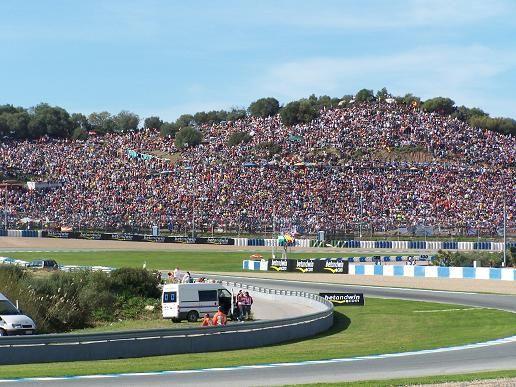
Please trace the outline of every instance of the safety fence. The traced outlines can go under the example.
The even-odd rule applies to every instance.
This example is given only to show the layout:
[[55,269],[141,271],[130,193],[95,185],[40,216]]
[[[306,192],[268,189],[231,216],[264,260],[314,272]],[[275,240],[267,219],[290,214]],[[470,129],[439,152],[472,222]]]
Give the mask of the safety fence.
[[224,327],[213,327],[182,329],[158,329],[90,334],[56,334],[46,335],[2,337],[0,343],[0,365],[93,360],[129,358],[187,353],[200,353],[258,347],[309,337],[328,330],[333,324],[333,304],[316,294],[300,291],[273,289],[240,283],[222,281],[229,288],[242,288],[259,294],[260,299],[265,299],[277,304],[293,302],[304,304],[311,307],[314,312],[301,316],[283,319],[248,322],[244,324],[230,324]]
[[390,265],[361,265],[349,264],[349,274],[354,275],[387,276],[417,277],[432,278],[474,279],[516,281],[516,269],[512,268],[498,268],[476,267],[452,267],[430,266],[416,266],[406,265],[402,266]]
[[[0,230],[0,236],[19,237],[38,237],[68,239],[113,240],[142,242],[165,243],[200,244],[231,245],[246,247],[282,247],[277,239],[267,238],[198,237],[178,236],[168,236],[124,233],[71,232],[27,230]],[[373,241],[353,240],[327,240],[295,239],[293,247],[307,248],[312,247],[321,247],[344,248],[378,250],[384,249],[399,250],[442,250],[475,251],[479,250],[499,252],[503,250],[504,244],[500,242],[484,241],[426,241],[422,240],[406,241],[385,241],[377,240]],[[507,248],[516,247],[516,242],[507,242]]]

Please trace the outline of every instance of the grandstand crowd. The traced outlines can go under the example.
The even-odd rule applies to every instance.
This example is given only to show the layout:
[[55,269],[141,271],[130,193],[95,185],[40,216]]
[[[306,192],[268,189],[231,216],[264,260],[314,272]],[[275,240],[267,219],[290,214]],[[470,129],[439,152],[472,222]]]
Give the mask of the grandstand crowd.
[[[28,217],[56,226],[97,229],[122,229],[130,226],[149,227],[156,224],[175,232],[189,229],[193,218],[198,228],[211,229],[262,231],[271,226],[273,215],[289,220],[307,233],[322,230],[342,230],[362,223],[380,232],[420,224],[448,229],[471,229],[492,234],[502,225],[503,203],[507,203],[508,225],[514,227],[516,143],[513,137],[471,127],[462,121],[397,103],[373,102],[342,108],[323,109],[319,117],[307,124],[284,126],[279,115],[266,118],[247,117],[238,121],[199,126],[204,141],[198,146],[177,149],[172,138],[162,137],[157,130],[148,129],[119,134],[91,135],[85,140],[68,140],[44,138],[32,141],[7,140],[0,144],[0,175],[21,180],[60,182],[62,187],[41,190],[13,189],[9,191],[7,208],[12,221]],[[230,136],[238,132],[250,134],[249,141],[233,146],[228,145]],[[275,152],[263,144],[275,144]],[[5,208],[1,199],[0,212]]]

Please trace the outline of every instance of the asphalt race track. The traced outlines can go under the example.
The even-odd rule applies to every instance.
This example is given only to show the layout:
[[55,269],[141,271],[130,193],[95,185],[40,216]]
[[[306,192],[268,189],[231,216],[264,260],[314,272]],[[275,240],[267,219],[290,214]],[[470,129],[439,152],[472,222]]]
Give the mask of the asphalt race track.
[[[515,337],[484,343],[416,352],[308,362],[261,365],[186,371],[174,371],[157,373],[77,377],[79,378],[42,378],[35,380],[21,380],[10,384],[14,385],[75,386],[105,385],[116,386],[163,386],[173,384],[185,385],[236,386],[271,385],[380,379],[404,377],[411,377],[511,369],[516,368],[516,335]],[[408,289],[298,282],[266,279],[245,278],[246,283],[274,288],[306,290],[316,293],[327,291],[363,292],[366,297],[378,297],[457,304],[480,307],[487,307],[516,312],[516,296]],[[218,277],[214,278],[235,279],[240,277]]]

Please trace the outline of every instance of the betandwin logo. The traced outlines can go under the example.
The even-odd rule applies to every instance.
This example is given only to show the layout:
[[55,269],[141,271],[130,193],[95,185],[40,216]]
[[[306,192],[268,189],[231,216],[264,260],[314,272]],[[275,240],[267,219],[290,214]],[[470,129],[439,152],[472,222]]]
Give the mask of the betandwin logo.
[[270,262],[269,266],[269,270],[278,271],[287,271],[288,269],[288,261],[286,260],[282,260],[272,259]]
[[295,269],[301,272],[305,273],[314,271],[314,261],[312,260],[297,260],[296,263],[296,267]]
[[352,305],[363,306],[365,302],[363,293],[320,293],[319,295],[334,304],[339,305]]

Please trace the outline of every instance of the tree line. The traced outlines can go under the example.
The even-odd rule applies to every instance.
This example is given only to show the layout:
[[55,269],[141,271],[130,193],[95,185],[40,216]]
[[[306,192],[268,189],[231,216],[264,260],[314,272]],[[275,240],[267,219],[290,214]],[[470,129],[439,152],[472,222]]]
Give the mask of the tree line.
[[[354,95],[346,95],[340,98],[330,97],[326,95],[317,97],[314,95],[282,105],[274,97],[261,98],[251,103],[247,109],[235,108],[228,111],[223,110],[203,111],[192,114],[184,114],[172,122],[163,121],[157,116],[146,117],[142,122],[137,114],[124,110],[114,115],[106,111],[92,113],[87,116],[81,113],[68,113],[64,108],[43,103],[28,109],[7,104],[0,106],[0,136],[17,139],[35,139],[45,136],[57,138],[86,139],[90,132],[102,134],[137,130],[141,127],[160,130],[161,135],[174,137],[179,147],[194,146],[200,143],[201,137],[199,130],[200,125],[218,124],[224,121],[234,121],[249,116],[265,118],[280,115],[283,123],[290,126],[309,122],[318,117],[322,108],[347,107],[352,104],[372,102],[391,98],[398,103],[438,114],[449,115],[467,123],[472,126],[513,136],[516,135],[516,119],[501,117],[491,117],[481,109],[455,105],[453,99],[442,97],[433,98],[423,101],[419,97],[409,94],[402,96],[393,96],[384,88],[375,92],[369,89],[361,89]],[[239,143],[248,140],[244,134],[239,134],[240,138],[234,138],[232,143]]]

